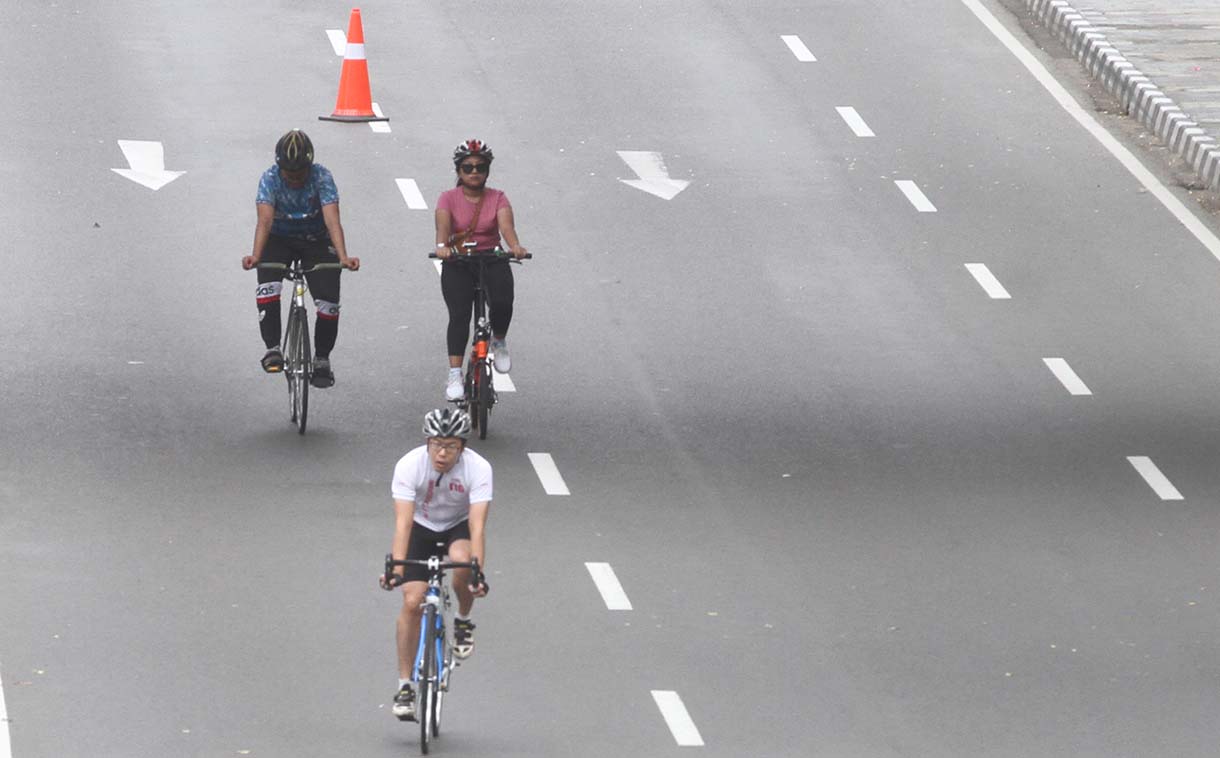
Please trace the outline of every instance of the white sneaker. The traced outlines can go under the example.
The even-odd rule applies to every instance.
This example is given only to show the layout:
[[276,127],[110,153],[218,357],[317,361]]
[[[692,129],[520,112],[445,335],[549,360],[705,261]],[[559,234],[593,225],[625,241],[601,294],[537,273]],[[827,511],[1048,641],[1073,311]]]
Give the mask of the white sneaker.
[[491,345],[493,356],[494,367],[497,372],[506,374],[510,372],[511,368],[511,359],[505,340],[493,339]]
[[447,400],[452,401],[458,401],[464,399],[465,395],[464,388],[464,384],[461,369],[450,369],[445,392]]

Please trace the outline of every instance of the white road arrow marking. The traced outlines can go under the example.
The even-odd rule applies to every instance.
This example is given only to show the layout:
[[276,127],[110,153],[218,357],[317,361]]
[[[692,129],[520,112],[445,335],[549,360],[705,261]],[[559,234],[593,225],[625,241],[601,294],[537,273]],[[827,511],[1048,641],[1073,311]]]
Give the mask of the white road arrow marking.
[[161,142],[154,141],[117,140],[118,144],[131,168],[126,169],[112,168],[114,172],[153,190],[158,190],[185,173],[185,171],[166,171],[164,163],[164,150]]
[[637,175],[639,179],[619,179],[623,183],[667,200],[672,199],[689,185],[689,181],[670,178],[661,153],[645,151],[617,151],[618,154]]

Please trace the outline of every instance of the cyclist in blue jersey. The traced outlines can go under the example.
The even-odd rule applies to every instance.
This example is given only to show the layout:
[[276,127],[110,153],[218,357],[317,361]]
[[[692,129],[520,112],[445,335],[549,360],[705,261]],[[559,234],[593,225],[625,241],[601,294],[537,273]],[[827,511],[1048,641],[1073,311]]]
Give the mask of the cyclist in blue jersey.
[[[261,175],[256,197],[257,222],[252,253],[241,260],[247,271],[263,261],[288,264],[300,258],[305,269],[320,263],[339,263],[352,271],[359,270],[360,260],[347,255],[339,211],[337,190],[331,171],[313,161],[314,153],[311,141],[303,131],[294,129],[282,136],[275,147],[276,163]],[[315,328],[315,359],[311,383],[318,388],[333,387],[334,377],[329,358],[337,337],[339,311],[340,271],[330,270],[305,275],[317,309]],[[259,269],[256,294],[261,334],[267,350],[261,361],[264,371],[275,374],[283,370],[284,362],[280,344],[282,271]]]

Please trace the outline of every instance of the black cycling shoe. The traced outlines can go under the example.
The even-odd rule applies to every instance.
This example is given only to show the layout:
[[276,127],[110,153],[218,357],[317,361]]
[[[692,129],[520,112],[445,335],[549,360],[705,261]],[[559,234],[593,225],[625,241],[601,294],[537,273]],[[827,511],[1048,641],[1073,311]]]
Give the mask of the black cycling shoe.
[[453,627],[454,648],[453,652],[455,657],[460,660],[465,660],[472,655],[474,648],[474,634],[475,626],[473,622],[469,620],[455,619]]
[[313,387],[321,389],[333,387],[335,379],[328,360],[321,359],[316,361],[312,372],[310,382]]
[[415,721],[416,717],[415,694],[409,684],[402,686],[396,694],[392,708],[392,712],[395,717],[403,721]]
[[278,373],[282,371],[284,367],[284,360],[282,352],[277,348],[272,348],[267,350],[261,361],[262,368],[267,373]]

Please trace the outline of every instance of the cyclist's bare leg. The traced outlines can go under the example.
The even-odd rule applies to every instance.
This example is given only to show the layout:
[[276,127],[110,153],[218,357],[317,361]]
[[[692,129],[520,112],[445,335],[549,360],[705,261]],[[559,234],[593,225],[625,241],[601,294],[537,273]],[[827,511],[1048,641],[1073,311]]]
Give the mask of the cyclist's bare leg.
[[462,355],[454,356],[450,355],[449,358],[449,364],[450,368],[462,368],[463,357]]
[[419,641],[420,621],[422,613],[421,605],[426,593],[427,583],[422,581],[412,581],[403,585],[403,606],[397,621],[396,635],[399,677],[406,680],[411,676]]
[[[471,577],[471,569],[454,569],[452,575],[452,586],[458,598],[458,615],[468,618],[473,606],[474,597],[469,588]],[[469,562],[471,555],[471,541],[463,539],[452,542],[449,547],[449,559],[454,562]]]

